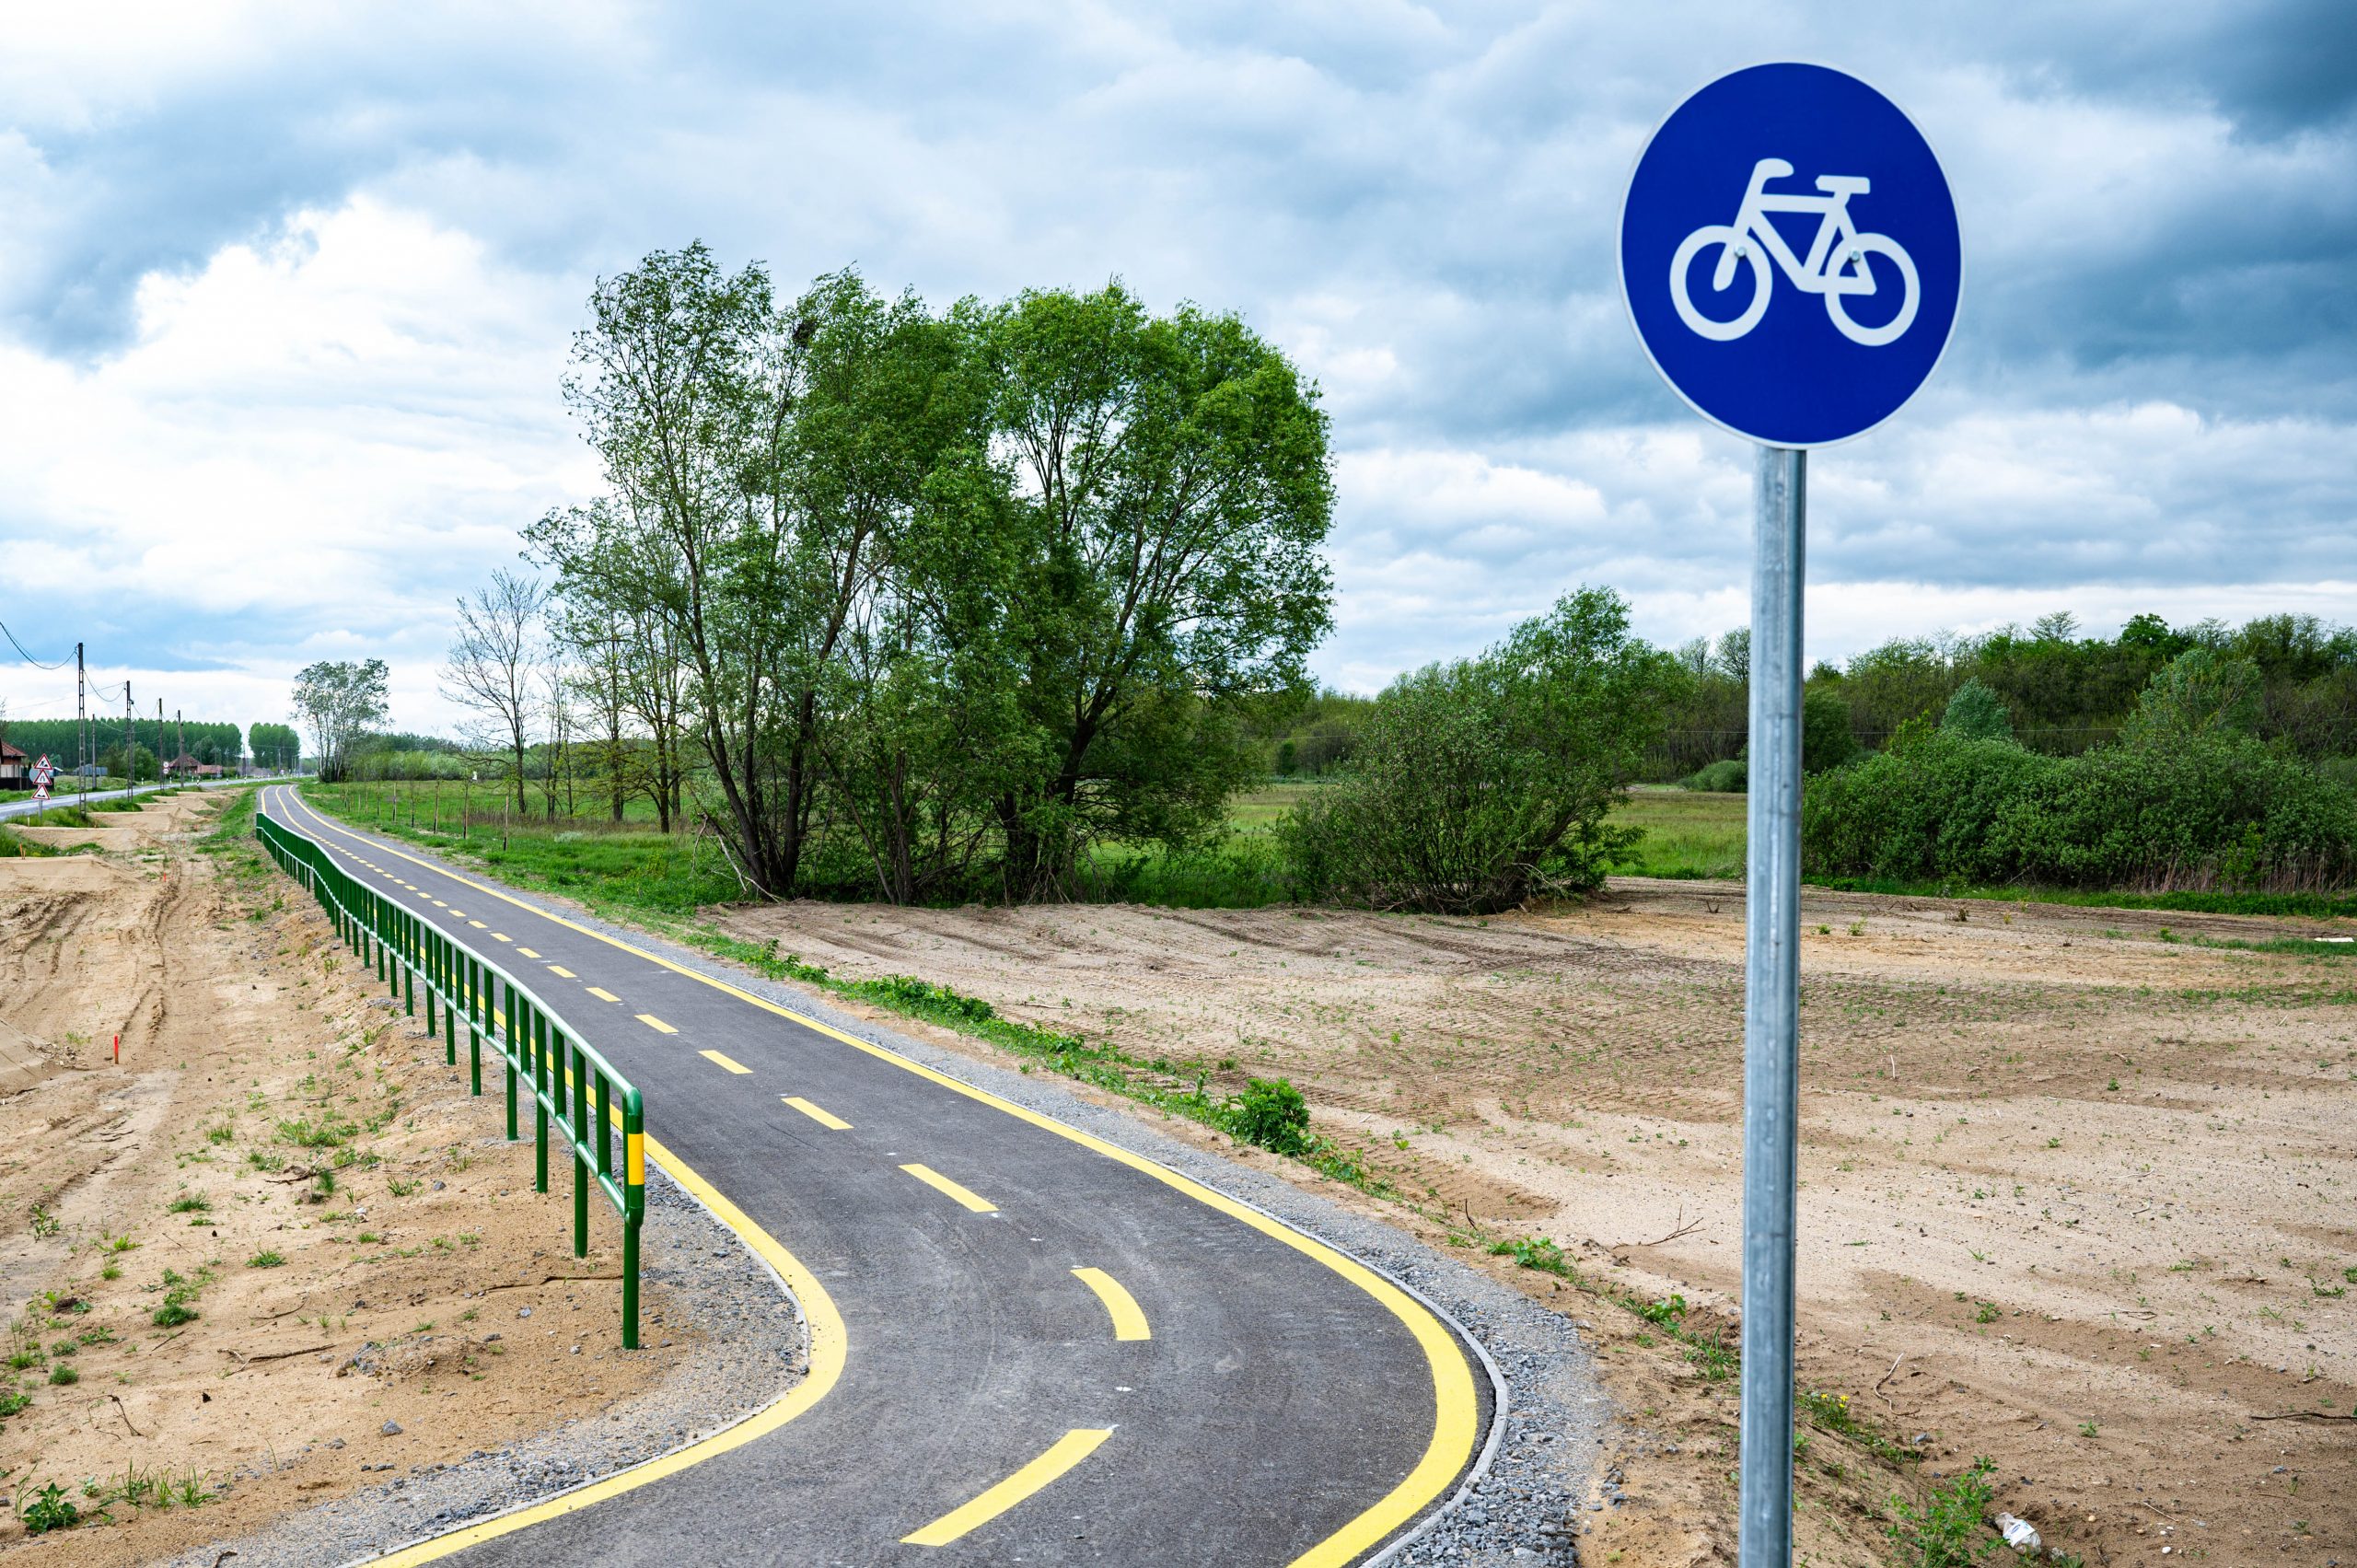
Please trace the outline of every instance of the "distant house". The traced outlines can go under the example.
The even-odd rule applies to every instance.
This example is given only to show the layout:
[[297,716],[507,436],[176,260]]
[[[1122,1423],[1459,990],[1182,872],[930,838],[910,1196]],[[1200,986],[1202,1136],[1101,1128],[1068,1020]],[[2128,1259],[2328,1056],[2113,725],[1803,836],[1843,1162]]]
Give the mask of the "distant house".
[[168,777],[181,778],[203,776],[203,767],[192,755],[183,752],[164,763],[164,772]]
[[0,786],[30,788],[29,761],[27,754],[4,741],[0,741]]

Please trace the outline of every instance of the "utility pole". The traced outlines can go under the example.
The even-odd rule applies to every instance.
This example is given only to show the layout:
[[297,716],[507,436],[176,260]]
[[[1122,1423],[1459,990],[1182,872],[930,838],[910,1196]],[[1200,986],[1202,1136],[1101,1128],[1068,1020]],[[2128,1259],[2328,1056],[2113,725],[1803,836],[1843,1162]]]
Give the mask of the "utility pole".
[[133,696],[131,684],[127,679],[124,683],[125,702],[125,738],[124,754],[125,770],[131,794],[135,798],[136,785],[135,746],[133,712]]
[[77,642],[75,651],[77,688],[77,795],[87,802],[87,778],[85,770],[88,761],[88,729],[87,707],[87,682],[84,657],[84,644]]
[[175,762],[187,756],[184,738],[184,724],[180,710],[175,710],[174,714],[176,737],[175,747],[176,754]]

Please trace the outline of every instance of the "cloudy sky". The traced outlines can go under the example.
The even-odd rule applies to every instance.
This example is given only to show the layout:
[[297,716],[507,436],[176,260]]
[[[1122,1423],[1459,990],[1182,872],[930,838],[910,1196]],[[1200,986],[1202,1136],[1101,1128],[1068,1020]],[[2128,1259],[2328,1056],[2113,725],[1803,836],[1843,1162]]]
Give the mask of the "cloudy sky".
[[[1815,59],[1864,75],[1908,109],[1945,158],[1963,210],[1968,273],[1958,332],[1937,377],[1899,419],[1813,464],[1809,653],[1838,659],[1893,634],[1985,627],[2065,608],[2100,630],[2146,609],[2179,621],[2289,609],[2357,621],[2357,8],[2340,0],[2078,0],[2066,6],[1854,3],[1312,4],[815,6],[165,4],[20,8],[0,57],[0,620],[44,658],[84,639],[96,677],[207,717],[283,718],[287,675],[313,657],[387,656],[404,727],[451,723],[434,688],[454,596],[513,556],[518,527],[596,486],[556,388],[592,280],[697,237],[792,284],[845,264],[935,300],[1121,277],[1151,301],[1237,309],[1318,378],[1334,421],[1338,627],[1316,668],[1351,689],[1480,644],[1579,581],[1618,586],[1657,641],[1721,631],[1745,618],[1749,450],[1689,415],[1645,363],[1615,293],[1612,231],[1627,170],[1655,122],[1701,81],[1760,59]],[[0,655],[0,698],[21,717],[71,714],[72,686]]]

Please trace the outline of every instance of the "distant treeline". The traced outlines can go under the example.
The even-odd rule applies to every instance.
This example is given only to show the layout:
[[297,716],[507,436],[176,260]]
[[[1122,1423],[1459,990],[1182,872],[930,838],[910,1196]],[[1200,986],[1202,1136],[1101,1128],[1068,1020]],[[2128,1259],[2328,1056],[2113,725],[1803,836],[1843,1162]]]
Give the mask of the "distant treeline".
[[[2234,629],[2213,620],[2175,629],[2156,615],[2139,615],[2114,638],[2082,637],[2068,614],[1979,636],[1894,639],[1840,666],[1821,662],[1807,676],[1809,771],[1838,764],[1857,752],[1882,750],[1910,720],[1939,717],[1957,690],[1975,679],[1997,694],[2010,714],[2014,739],[2026,749],[2061,757],[2117,740],[2151,679],[2180,654],[2200,647],[2250,666],[2257,693],[2256,736],[2311,761],[2357,756],[2357,629],[2330,625],[2310,615],[2266,615]],[[1738,628],[1715,640],[1696,639],[1673,651],[1684,678],[1668,688],[1665,726],[1639,769],[1642,780],[1674,783],[1744,754],[1748,728],[1748,632]],[[1348,763],[1376,700],[1324,690],[1307,700],[1269,704],[1248,726],[1268,772],[1282,778],[1318,778]],[[1740,764],[1712,775],[1740,787]]]
[[[0,738],[35,759],[46,753],[62,770],[70,770],[77,761],[79,736],[87,733],[92,751],[89,761],[101,763],[122,757],[126,726],[122,714],[93,714],[86,728],[74,719],[0,720]],[[134,715],[132,724],[134,744],[149,759],[177,757],[184,735],[187,751],[201,762],[228,767],[235,764],[245,747],[245,730],[234,724],[163,721]]]
[[[1879,750],[1910,720],[1939,716],[1958,689],[1975,679],[1999,695],[2011,714],[2014,738],[2026,749],[2054,755],[2075,754],[2117,739],[2152,679],[2182,654],[2198,647],[2248,665],[2257,679],[2257,737],[2312,761],[2357,755],[2357,629],[2328,624],[2309,614],[2261,616],[2235,629],[2215,620],[2173,628],[2158,615],[2138,615],[2113,638],[2080,636],[2075,617],[2058,613],[2025,630],[2010,626],[1981,636],[1897,638],[1839,666],[1819,663],[1806,680],[1816,716],[1830,713],[1841,718],[1859,749]],[[1697,639],[1676,651],[1691,681],[1672,710],[1660,747],[1647,759],[1646,776],[1662,782],[1741,755],[1747,740],[1748,633],[1738,630],[1713,643]]]

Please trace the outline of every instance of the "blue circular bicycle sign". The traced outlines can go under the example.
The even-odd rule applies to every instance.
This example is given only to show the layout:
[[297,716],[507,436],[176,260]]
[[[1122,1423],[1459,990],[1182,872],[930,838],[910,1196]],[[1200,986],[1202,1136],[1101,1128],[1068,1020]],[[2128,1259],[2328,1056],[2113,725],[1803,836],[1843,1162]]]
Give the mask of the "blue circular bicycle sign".
[[1774,447],[1806,447],[1839,442],[1871,429],[1899,409],[1932,373],[1950,337],[1962,286],[1962,244],[1952,193],[1931,146],[1905,114],[1875,89],[1843,73],[1810,64],[1768,64],[1735,72],[1702,87],[1673,110],[1640,157],[1623,205],[1619,245],[1622,289],[1637,332],[1658,370],[1695,411],[1735,433]]

